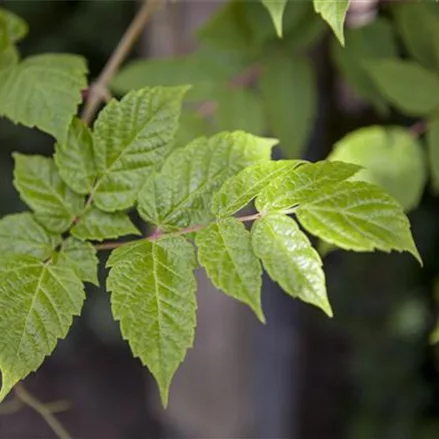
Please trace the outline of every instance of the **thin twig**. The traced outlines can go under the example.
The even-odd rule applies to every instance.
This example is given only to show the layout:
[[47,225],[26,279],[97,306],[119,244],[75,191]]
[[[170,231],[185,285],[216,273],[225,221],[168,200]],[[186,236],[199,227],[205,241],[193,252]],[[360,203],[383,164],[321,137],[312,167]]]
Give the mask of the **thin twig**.
[[17,384],[14,389],[16,395],[22,402],[30,407],[43,417],[46,422],[54,432],[60,439],[71,439],[71,437],[64,427],[57,419],[47,405],[41,402],[28,392],[22,384]]
[[[154,231],[153,235],[145,238],[141,238],[137,241],[154,241],[158,239],[162,238],[166,236],[178,236],[188,234],[199,231],[208,226],[206,225],[196,225],[173,232],[165,233],[157,232],[158,228]],[[109,242],[95,245],[95,250],[109,250],[117,248],[129,243],[125,242],[115,241],[117,242]],[[246,222],[255,220],[261,217],[262,215],[260,212],[255,214],[249,215],[235,218],[241,222]]]
[[90,124],[103,98],[102,90],[106,90],[111,80],[120,66],[126,58],[134,45],[140,36],[146,24],[150,20],[154,13],[162,3],[162,0],[149,0],[143,4],[123,36],[95,83],[91,85],[82,118],[86,124]]

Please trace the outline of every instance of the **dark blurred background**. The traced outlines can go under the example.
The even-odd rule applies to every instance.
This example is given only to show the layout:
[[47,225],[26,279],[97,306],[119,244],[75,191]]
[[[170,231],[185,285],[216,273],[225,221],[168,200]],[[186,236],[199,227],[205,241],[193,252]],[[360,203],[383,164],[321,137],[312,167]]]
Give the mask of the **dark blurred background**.
[[[67,400],[72,406],[58,416],[74,438],[214,438],[373,439],[437,439],[439,435],[439,350],[429,344],[429,335],[436,322],[437,309],[433,285],[439,271],[439,200],[426,193],[420,207],[410,215],[416,241],[425,263],[422,270],[408,255],[360,254],[334,251],[324,258],[329,294],[335,313],[334,319],[328,319],[320,311],[289,298],[265,278],[263,303],[268,323],[264,327],[243,307],[215,291],[200,272],[199,279],[199,324],[195,348],[189,352],[187,361],[178,373],[170,395],[170,406],[166,412],[161,408],[156,387],[148,373],[132,355],[111,318],[108,296],[104,289],[90,287],[82,318],[76,320],[68,337],[37,373],[26,379],[26,387],[42,401]],[[97,76],[139,5],[130,1],[12,1],[1,1],[0,5],[17,13],[28,21],[31,34],[20,46],[23,56],[48,51],[80,53],[88,59],[91,79]],[[319,113],[305,157],[314,160],[325,158],[332,144],[346,133],[357,127],[379,122],[377,116],[369,110],[341,112],[335,72],[327,59],[327,42],[324,38],[313,55],[319,79]],[[47,135],[0,120],[0,165],[1,215],[25,209],[12,186],[12,151],[49,155],[53,150],[53,142]],[[5,439],[20,438],[52,438],[53,434],[40,417],[27,407],[16,413],[0,413],[0,437]],[[166,45],[158,36],[161,24],[153,22],[133,56],[160,55]],[[204,21],[218,5],[211,2],[193,2],[186,15],[193,26]]]

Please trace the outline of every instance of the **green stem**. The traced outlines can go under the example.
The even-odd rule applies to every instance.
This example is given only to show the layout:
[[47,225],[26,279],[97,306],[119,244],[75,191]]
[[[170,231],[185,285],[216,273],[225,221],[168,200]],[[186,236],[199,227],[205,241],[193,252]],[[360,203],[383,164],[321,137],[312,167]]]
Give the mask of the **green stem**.
[[56,418],[51,410],[43,403],[37,399],[25,389],[25,387],[21,384],[17,384],[14,389],[16,395],[18,399],[36,411],[39,415],[43,417],[46,422],[54,432],[58,438],[63,439],[71,439],[71,437],[63,426]]
[[[199,231],[207,227],[209,225],[197,225],[186,228],[177,231],[166,233],[159,232],[157,228],[152,235],[148,237],[137,240],[136,241],[144,240],[149,241],[153,241],[164,237],[165,236],[176,236],[188,234]],[[128,244],[125,242],[116,241],[118,242],[109,242],[95,245],[96,250],[110,250]],[[261,217],[262,215],[260,212],[255,214],[249,215],[235,218],[241,222],[246,222],[253,221]]]

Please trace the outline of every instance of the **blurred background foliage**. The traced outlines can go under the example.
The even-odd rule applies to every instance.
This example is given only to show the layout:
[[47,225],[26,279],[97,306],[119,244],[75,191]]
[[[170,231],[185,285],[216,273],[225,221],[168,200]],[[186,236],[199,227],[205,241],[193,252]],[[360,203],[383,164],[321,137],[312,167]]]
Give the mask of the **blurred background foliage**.
[[[283,302],[272,285],[266,284],[264,301],[269,304],[267,332],[272,346],[286,339],[289,350],[300,349],[294,360],[303,366],[299,375],[292,363],[283,376],[283,392],[295,393],[295,404],[282,408],[285,437],[299,438],[394,439],[434,439],[439,437],[439,351],[430,341],[439,338],[438,331],[432,333],[438,313],[439,241],[439,206],[436,194],[439,164],[433,157],[439,146],[409,137],[395,137],[387,129],[375,128],[342,140],[330,157],[356,157],[369,171],[367,178],[382,184],[404,203],[413,225],[414,235],[424,261],[422,270],[407,255],[359,254],[330,251],[325,258],[329,294],[336,314],[332,321],[305,305],[295,303],[286,325],[278,325],[278,331],[271,331]],[[117,97],[134,88],[150,85],[191,84],[176,143],[178,147],[197,136],[223,130],[242,129],[259,135],[271,135],[281,139],[277,157],[325,159],[336,142],[358,128],[376,125],[412,126],[419,122],[412,111],[404,111],[412,96],[394,97],[382,92],[380,81],[404,82],[404,71],[398,75],[382,74],[377,82],[367,65],[383,59],[411,60],[437,76],[439,72],[439,5],[431,3],[381,4],[371,1],[368,11],[350,11],[344,50],[306,1],[289,1],[284,20],[284,38],[279,41],[266,10],[257,2],[231,1],[214,4],[212,17],[196,32],[197,49],[188,53],[179,30],[179,3],[169,4],[174,22],[167,24],[166,37],[171,41],[172,51],[159,57],[147,57],[151,48],[141,46],[112,82],[111,89]],[[146,400],[151,386],[143,370],[121,340],[117,325],[112,322],[106,292],[90,287],[83,319],[76,321],[71,334],[36,375],[27,380],[30,389],[42,399],[68,398],[74,407],[60,416],[74,438],[195,437],[190,431],[167,426],[165,417],[157,416]],[[81,54],[88,59],[91,79],[97,76],[135,12],[137,3],[128,1],[0,1],[0,5],[27,19],[31,34],[20,46],[23,56],[43,52],[68,52]],[[12,151],[51,154],[54,144],[47,135],[0,120],[0,165],[1,215],[24,209],[12,187]],[[0,438],[51,437],[50,432],[38,416],[26,410],[0,416]],[[272,404],[283,404],[278,394],[263,401],[251,428],[252,437],[275,437],[277,430],[267,431]],[[267,375],[253,383],[259,403],[275,378],[269,372],[276,353],[256,338],[257,360],[267,363]],[[423,95],[422,84],[411,81],[411,92]],[[345,152],[340,152],[342,143],[349,143]],[[427,176],[427,162],[434,180]],[[359,160],[356,148],[364,154]],[[188,11],[196,15],[196,6]]]

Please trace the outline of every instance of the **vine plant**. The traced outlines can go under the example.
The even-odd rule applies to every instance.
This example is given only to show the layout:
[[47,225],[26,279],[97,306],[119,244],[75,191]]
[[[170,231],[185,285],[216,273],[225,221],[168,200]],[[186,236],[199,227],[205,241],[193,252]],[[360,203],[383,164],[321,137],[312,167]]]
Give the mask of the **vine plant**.
[[[105,284],[110,294],[113,315],[132,351],[154,375],[165,407],[172,378],[194,340],[197,303],[195,269],[200,265],[220,291],[249,306],[262,323],[265,319],[261,304],[262,267],[291,296],[318,307],[331,317],[333,312],[327,296],[322,261],[302,228],[326,242],[349,251],[407,251],[422,263],[401,205],[377,185],[352,179],[361,167],[341,161],[308,162],[301,160],[271,160],[271,149],[279,141],[239,131],[221,132],[209,137],[198,137],[182,148],[174,143],[183,99],[190,87],[185,85],[147,87],[129,92],[120,100],[110,99],[89,127],[100,104],[108,95],[107,86],[159,3],[151,0],[142,7],[97,81],[87,88],[85,59],[74,55],[44,54],[20,60],[16,43],[26,35],[26,24],[16,15],[0,9],[0,113],[16,123],[38,128],[56,139],[54,157],[15,154],[14,186],[31,211],[8,215],[0,220],[0,335],[1,403],[17,383],[37,368],[67,334],[75,315],[79,317],[85,297],[84,282],[97,283],[98,251],[112,250],[106,265],[110,270]],[[128,215],[135,208],[143,220],[156,228],[151,236],[143,237]],[[276,9],[282,2],[265,1],[280,35],[282,11]],[[82,118],[75,116],[85,88],[88,96]],[[316,0],[316,9],[331,23],[325,2]],[[242,215],[238,213],[254,201],[255,213]],[[17,395],[32,405],[22,386],[17,388]],[[110,240],[125,236],[134,237],[130,243]],[[65,434],[48,416],[52,426],[61,436]],[[340,14],[340,1],[334,13]]]

